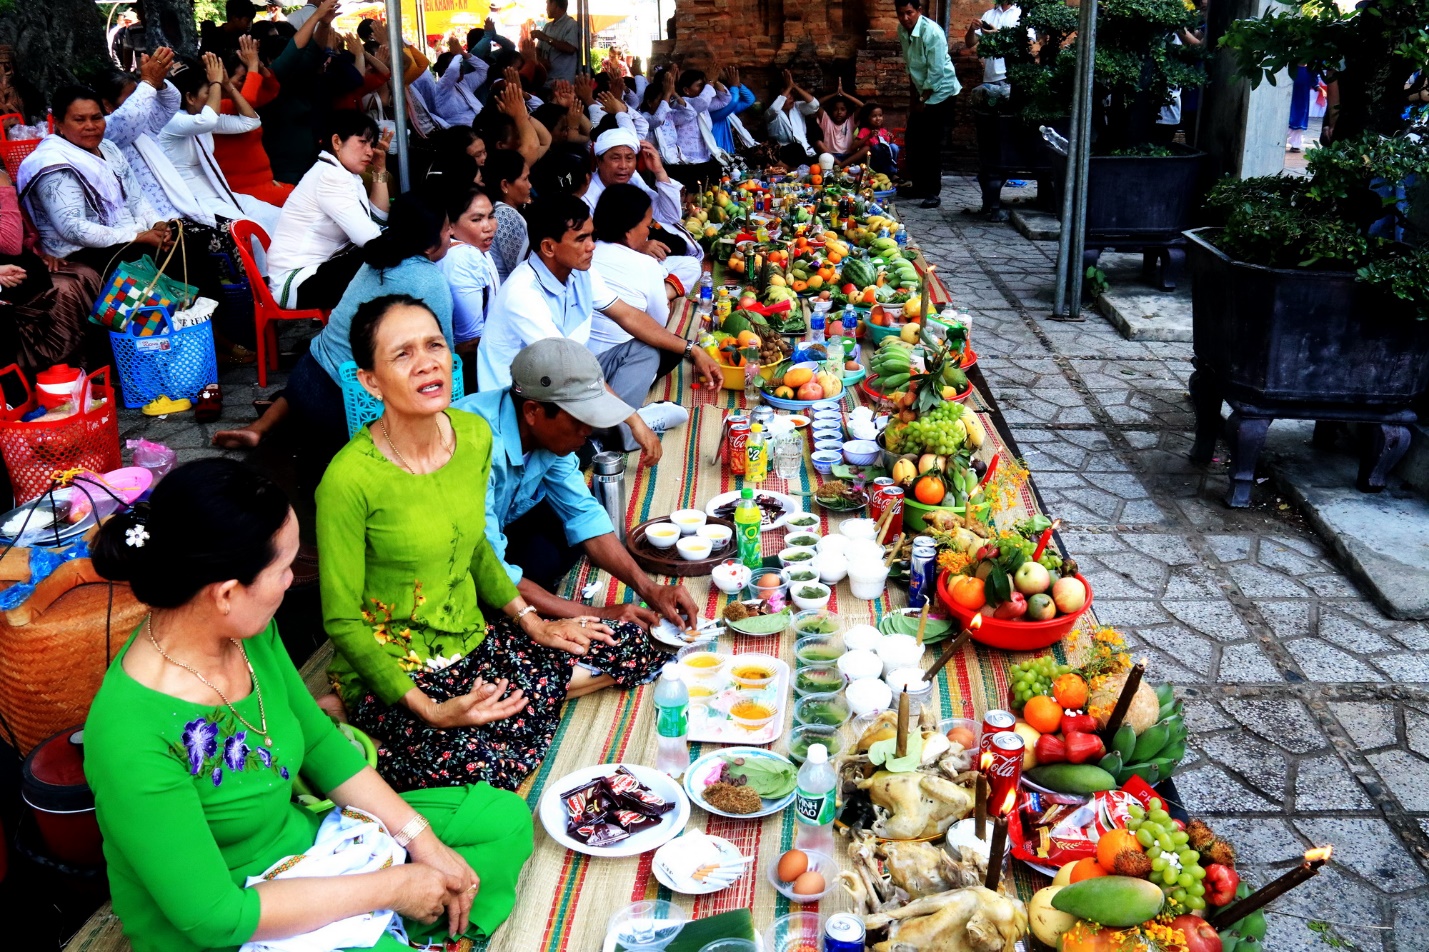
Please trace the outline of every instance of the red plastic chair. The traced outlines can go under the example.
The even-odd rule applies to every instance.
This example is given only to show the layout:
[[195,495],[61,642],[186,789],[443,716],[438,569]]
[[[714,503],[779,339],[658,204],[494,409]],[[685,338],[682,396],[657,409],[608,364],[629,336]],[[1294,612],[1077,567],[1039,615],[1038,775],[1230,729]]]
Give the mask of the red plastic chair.
[[266,253],[271,239],[261,226],[249,220],[241,219],[232,223],[231,230],[252,295],[257,342],[257,370],[259,387],[266,387],[267,372],[270,368],[276,370],[278,365],[278,354],[275,321],[316,319],[326,324],[330,312],[322,309],[288,309],[280,307],[273,297],[266,281],[260,272],[252,251],[252,241],[257,240]]

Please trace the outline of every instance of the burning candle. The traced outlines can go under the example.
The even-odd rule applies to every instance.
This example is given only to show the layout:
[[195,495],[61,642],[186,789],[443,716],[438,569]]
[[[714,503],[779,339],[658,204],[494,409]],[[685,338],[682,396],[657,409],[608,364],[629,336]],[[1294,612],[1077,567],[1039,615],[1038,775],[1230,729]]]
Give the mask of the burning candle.
[[979,483],[979,487],[985,486],[993,476],[997,468],[1000,461],[1000,452],[996,452],[989,464],[982,478]]
[[1144,661],[1136,664],[1129,673],[1120,695],[1109,718],[1106,728],[1101,732],[1105,742],[1109,743],[1121,726],[1129,709],[1132,700],[1140,684],[1146,666]]
[[900,691],[897,718],[897,739],[896,756],[900,758],[907,756],[907,746],[910,712],[908,695],[906,688]]
[[1016,788],[1012,788],[997,810],[993,825],[993,835],[989,855],[987,873],[984,884],[987,889],[997,892],[1004,863],[1008,828],[1008,818],[1015,804]]
[[975,807],[975,824],[974,831],[977,839],[981,840],[985,837],[987,808],[988,784],[986,777],[979,772],[976,779],[975,790],[976,794]]
[[1331,846],[1306,850],[1302,864],[1241,900],[1223,908],[1213,917],[1208,920],[1213,929],[1223,929],[1265,906],[1294,887],[1317,875],[1333,854]]
[[[1050,542],[1054,532],[1060,527],[1060,519],[1056,519],[1051,524],[1040,536],[1031,560],[1035,562],[1039,559]],[[990,465],[989,474],[992,468]]]

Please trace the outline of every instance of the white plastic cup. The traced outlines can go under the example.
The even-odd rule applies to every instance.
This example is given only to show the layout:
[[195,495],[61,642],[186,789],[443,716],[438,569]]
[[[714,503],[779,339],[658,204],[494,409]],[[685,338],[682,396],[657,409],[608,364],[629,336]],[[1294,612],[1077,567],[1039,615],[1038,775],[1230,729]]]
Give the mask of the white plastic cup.
[[880,563],[861,562],[857,564],[850,564],[848,579],[853,597],[865,600],[873,600],[882,596],[889,573],[889,567]]

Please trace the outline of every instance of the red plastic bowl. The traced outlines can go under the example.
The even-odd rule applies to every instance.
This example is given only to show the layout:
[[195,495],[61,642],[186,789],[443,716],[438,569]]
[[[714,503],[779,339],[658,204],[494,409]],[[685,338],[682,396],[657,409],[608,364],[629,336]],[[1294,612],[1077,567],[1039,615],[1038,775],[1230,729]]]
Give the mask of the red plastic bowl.
[[[972,631],[973,640],[1008,651],[1031,651],[1051,646],[1072,631],[1081,615],[1091,606],[1093,599],[1092,589],[1085,577],[1079,573],[1074,576],[1086,586],[1088,600],[1077,612],[1042,621],[1003,620],[984,615],[982,626]],[[948,585],[949,570],[945,570],[939,575],[937,587],[939,598],[966,629],[975,613],[953,602]]]
[[[876,401],[891,403],[891,398],[873,385],[879,378],[871,373],[859,387],[862,392]],[[973,393],[973,387],[970,383],[967,388],[956,395],[950,402],[962,403]]]

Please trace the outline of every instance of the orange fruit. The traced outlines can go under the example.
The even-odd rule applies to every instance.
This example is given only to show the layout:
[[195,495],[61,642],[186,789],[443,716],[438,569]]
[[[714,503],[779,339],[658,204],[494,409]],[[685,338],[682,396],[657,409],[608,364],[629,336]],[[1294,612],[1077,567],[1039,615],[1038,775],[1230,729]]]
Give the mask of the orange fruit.
[[962,576],[957,579],[950,593],[955,604],[971,611],[976,611],[986,605],[985,588],[983,580],[970,576]]
[[1104,869],[1115,869],[1115,857],[1126,850],[1132,850],[1136,852],[1144,852],[1135,835],[1124,829],[1112,829],[1101,835],[1097,844],[1096,858],[1099,865]]
[[946,490],[941,479],[931,475],[920,478],[914,488],[914,495],[917,501],[925,505],[935,506],[942,502],[946,494]]
[[749,330],[743,330],[737,336],[737,340],[740,347],[757,347],[761,345],[761,339],[759,335]]
[[1099,864],[1096,859],[1088,857],[1077,861],[1070,876],[1071,884],[1087,879],[1109,875],[1108,871]]
[[1023,712],[1023,717],[1035,730],[1045,734],[1056,733],[1060,728],[1063,711],[1062,706],[1052,698],[1041,694],[1028,699]]
[[1088,686],[1082,677],[1073,673],[1068,673],[1060,676],[1054,680],[1052,686],[1053,696],[1063,708],[1071,710],[1079,710],[1084,708],[1087,702],[1088,694]]

